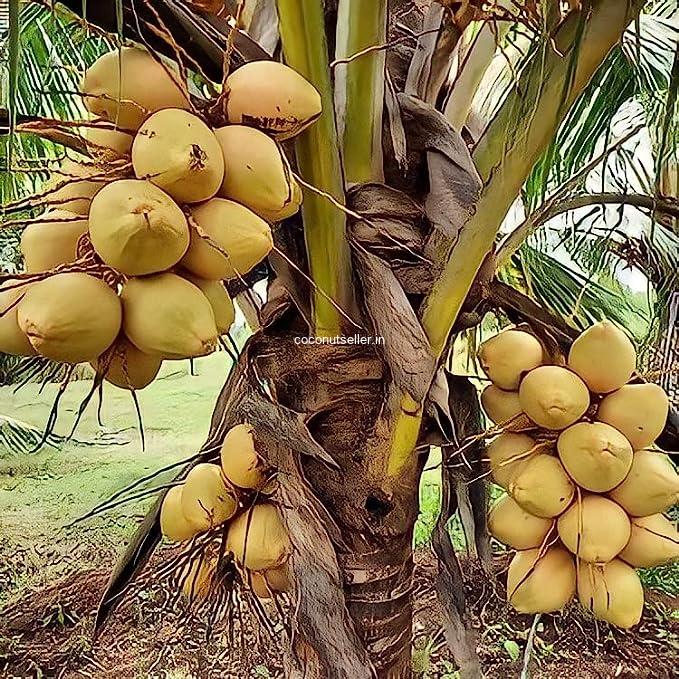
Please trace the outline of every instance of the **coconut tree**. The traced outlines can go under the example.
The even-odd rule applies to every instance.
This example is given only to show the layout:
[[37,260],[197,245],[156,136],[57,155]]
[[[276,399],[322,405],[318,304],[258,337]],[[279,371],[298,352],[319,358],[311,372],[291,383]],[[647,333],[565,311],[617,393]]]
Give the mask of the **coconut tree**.
[[[183,478],[196,463],[214,459],[227,430],[244,421],[255,427],[266,461],[280,472],[276,499],[292,540],[293,613],[288,676],[410,677],[413,587],[413,529],[418,512],[418,484],[430,447],[442,446],[442,506],[433,538],[446,637],[464,676],[481,676],[473,639],[466,627],[461,572],[445,526],[458,507],[468,542],[487,569],[491,568],[485,522],[486,488],[482,470],[484,426],[474,384],[447,370],[455,342],[474,342],[486,312],[527,324],[553,352],[567,347],[579,330],[605,315],[625,325],[638,313],[607,273],[625,264],[647,267],[655,305],[663,310],[675,286],[678,203],[665,178],[676,140],[677,40],[670,3],[610,0],[574,2],[453,2],[284,0],[248,2],[156,0],[65,4],[73,14],[59,14],[69,35],[71,19],[95,33],[137,41],[186,65],[195,83],[221,82],[225,73],[250,60],[281,59],[308,79],[322,96],[323,115],[287,148],[305,195],[301,213],[275,226],[275,249],[266,266],[235,286],[234,295],[261,277],[268,281],[267,299],[216,404],[208,441],[178,473]],[[101,626],[160,541],[159,516],[162,493],[112,574],[96,622]],[[20,105],[16,30],[7,124],[19,140],[31,133],[77,146],[57,124],[46,125]],[[225,93],[206,86],[196,101],[212,123],[223,119]],[[641,174],[634,140],[651,130],[656,166]],[[635,233],[626,222],[630,213],[646,215],[654,227]],[[637,339],[651,342],[657,329],[643,327]]]

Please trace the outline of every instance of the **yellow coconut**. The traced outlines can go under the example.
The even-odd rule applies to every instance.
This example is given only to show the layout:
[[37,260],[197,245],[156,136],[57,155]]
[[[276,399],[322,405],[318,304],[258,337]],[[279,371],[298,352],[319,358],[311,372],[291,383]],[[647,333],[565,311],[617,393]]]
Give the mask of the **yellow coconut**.
[[226,81],[226,89],[228,93],[227,114],[229,122],[255,127],[280,139],[286,139],[296,135],[312,123],[320,116],[322,108],[320,95],[312,85],[294,70],[278,62],[268,60],[248,62],[230,74]]
[[526,435],[504,432],[493,440],[487,447],[486,452],[490,462],[492,480],[502,487],[507,488],[513,476],[522,466],[528,458],[537,454],[540,448],[532,438]]
[[19,300],[23,297],[28,288],[25,284],[20,287],[11,287],[19,284],[19,282],[11,279],[0,284],[0,352],[23,356],[31,356],[37,354],[28,338],[19,326],[17,312]]
[[635,451],[651,445],[662,432],[667,419],[669,404],[667,395],[661,387],[655,384],[629,384],[608,395],[601,401],[597,414],[597,419],[614,427],[624,434],[631,444]]
[[569,506],[574,494],[575,488],[558,458],[547,454],[540,454],[533,457],[520,467],[510,480],[508,490],[513,499],[525,510],[535,516],[546,518],[558,516]]
[[141,351],[169,358],[194,357],[208,354],[217,347],[218,334],[211,305],[200,289],[182,277],[168,272],[147,277],[130,279],[125,283],[121,296],[124,311],[123,326],[126,335]]
[[523,410],[533,422],[546,429],[555,430],[564,429],[578,420],[587,410],[590,403],[589,392],[583,381],[574,373],[562,366],[540,366],[526,375],[519,388],[519,398]]
[[643,588],[636,571],[618,558],[607,563],[598,565],[581,562],[578,569],[577,586],[578,598],[581,604],[593,613],[595,617],[625,629],[632,627],[640,621],[644,602]]
[[488,517],[488,526],[490,534],[499,541],[517,550],[524,550],[539,547],[542,543],[554,524],[553,520],[534,516],[527,512],[514,500],[509,495],[505,495],[496,502],[490,510]]
[[148,181],[129,179],[123,179],[108,184],[93,198],[89,215],[89,231],[93,247],[105,263],[128,275],[143,275],[165,270],[177,263],[189,247],[189,231],[185,215],[169,195]]
[[77,162],[67,157],[62,163],[60,169],[54,172],[46,188],[47,193],[46,200],[55,208],[65,210],[76,214],[87,215],[89,210],[92,197],[104,186],[107,181],[104,170],[92,164]]
[[219,143],[211,129],[198,117],[182,109],[165,109],[155,113],[144,122],[134,139],[132,147],[132,159],[135,175],[141,179],[147,179],[161,188],[179,202],[188,203],[204,201],[215,195],[221,186],[224,175],[224,160]]
[[632,516],[645,516],[664,512],[679,501],[679,476],[669,458],[663,453],[642,449],[634,453],[631,468],[625,480],[610,492],[609,496]]
[[631,535],[627,544],[620,554],[620,558],[632,566],[637,567],[648,568],[679,560],[679,532],[674,524],[661,514],[657,514],[649,516],[633,518],[631,524]]
[[238,506],[237,500],[223,479],[219,465],[207,463],[201,463],[192,468],[186,477],[181,496],[181,508],[188,521],[202,530],[207,530],[220,525],[229,519],[236,513]]
[[230,429],[225,436],[221,449],[221,464],[223,472],[227,480],[237,487],[251,489],[261,489],[265,483],[266,479],[263,461],[256,451],[254,429],[250,424],[240,424]]
[[497,387],[506,390],[516,390],[525,374],[543,363],[543,348],[540,342],[531,334],[520,330],[511,329],[501,332],[480,345],[478,355],[479,361],[485,373]]
[[507,581],[507,593],[510,604],[520,613],[546,613],[560,610],[570,602],[575,594],[576,582],[576,571],[573,557],[561,546],[553,546],[541,555],[541,549],[533,549],[517,552],[510,563]]
[[241,514],[230,524],[227,537],[227,549],[233,553],[237,561],[247,568],[256,571],[261,571],[276,568],[285,563],[291,551],[291,547],[287,531],[275,506],[268,503],[263,503],[255,505]]
[[621,507],[611,500],[594,494],[584,496],[575,502],[557,521],[558,534],[564,545],[572,552],[586,562],[600,563],[609,561],[618,555],[629,540],[631,529],[629,517]]
[[252,589],[259,598],[267,599],[271,598],[272,593],[289,591],[290,585],[288,570],[286,564],[278,568],[259,572],[247,572],[250,578]]
[[232,201],[220,198],[214,198],[192,209],[191,215],[196,227],[191,229],[191,239],[189,248],[182,261],[182,265],[191,272],[196,275],[209,280],[232,279],[242,276],[265,258],[273,247],[271,230],[268,224],[246,207]]
[[561,432],[557,444],[559,456],[567,472],[578,485],[592,492],[607,492],[622,482],[631,468],[633,453],[630,443],[621,433],[609,425],[599,422],[590,423],[579,422]]
[[522,412],[517,391],[505,391],[493,384],[489,384],[483,391],[481,395],[481,403],[486,414],[493,423],[502,424],[513,420],[518,420],[519,416]]
[[87,69],[80,89],[86,94],[85,103],[90,112],[101,118],[114,122],[123,130],[137,130],[148,114],[166,108],[189,109],[190,105],[186,88],[173,68],[157,61],[147,51],[134,47],[123,47],[104,54]]
[[135,390],[143,389],[153,381],[159,372],[163,360],[157,355],[147,354],[141,351],[123,335],[117,340],[113,346],[92,365],[96,372],[103,375],[106,381],[122,389]]
[[25,270],[29,273],[47,271],[57,266],[71,262],[76,259],[78,242],[81,236],[87,232],[88,226],[87,220],[67,210],[48,210],[41,218],[45,221],[28,225],[22,233],[20,249],[24,257]]
[[114,291],[100,279],[79,272],[57,274],[31,285],[18,306],[18,323],[38,353],[53,360],[74,363],[92,361],[109,347],[117,337],[121,324],[121,308],[120,301]]
[[183,486],[174,486],[168,490],[162,502],[160,516],[160,526],[163,536],[168,540],[172,542],[178,542],[191,539],[198,532],[198,528],[188,521],[181,508],[181,499]]
[[273,589],[268,584],[263,574],[261,573],[248,571],[249,584],[251,585],[252,590],[259,599],[269,599],[272,597]]
[[577,338],[571,347],[568,358],[568,367],[581,377],[593,393],[607,393],[618,389],[629,381],[636,367],[636,352],[634,346],[625,333],[609,321],[602,321],[590,327]]
[[96,126],[86,127],[85,136],[88,150],[91,156],[101,162],[114,161],[118,159],[130,156],[133,139],[133,135],[129,133],[122,131],[106,120],[96,119],[92,121]]
[[241,125],[230,125],[214,131],[222,150],[225,162],[224,178],[219,195],[244,205],[267,221],[278,221],[295,213],[299,208],[302,196],[299,186],[293,177],[289,164],[281,148],[271,137],[256,129]]
[[215,318],[216,326],[220,335],[227,333],[235,319],[235,310],[234,305],[222,281],[209,280],[203,279],[185,272],[184,277],[199,288],[203,293],[211,304]]

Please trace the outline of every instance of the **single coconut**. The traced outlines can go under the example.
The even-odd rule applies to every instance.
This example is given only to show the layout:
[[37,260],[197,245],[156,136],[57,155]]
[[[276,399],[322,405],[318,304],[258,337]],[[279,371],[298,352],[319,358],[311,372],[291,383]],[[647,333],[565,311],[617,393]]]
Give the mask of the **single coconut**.
[[62,163],[60,169],[54,172],[46,187],[47,193],[46,198],[53,207],[81,215],[88,215],[92,197],[107,183],[106,172],[93,164],[82,163],[66,158]]
[[121,296],[124,311],[123,326],[125,334],[141,351],[169,358],[195,357],[205,355],[213,351],[217,347],[218,335],[213,310],[208,300],[199,288],[183,278],[172,273],[162,273],[151,276],[129,279],[124,285]]
[[646,447],[653,443],[663,430],[668,416],[669,404],[667,395],[661,387],[655,384],[629,384],[608,395],[601,401],[597,413],[597,419],[614,427],[625,435],[635,451]]
[[85,135],[88,150],[91,156],[102,162],[110,162],[130,156],[133,139],[133,135],[127,132],[122,131],[117,127],[111,123],[104,120],[96,119],[92,121],[93,125],[86,128]]
[[85,104],[89,111],[101,118],[115,123],[123,130],[133,131],[138,129],[147,115],[161,109],[170,108],[189,109],[190,105],[187,90],[174,68],[159,62],[147,51],[134,47],[121,47],[103,55],[86,70],[81,89],[85,95]]
[[19,285],[19,281],[10,279],[0,284],[0,352],[14,355],[25,356],[35,355],[36,351],[26,335],[19,326],[17,312],[19,302],[28,289],[28,285],[12,286]]
[[237,561],[247,568],[256,571],[261,571],[276,568],[285,563],[291,551],[291,547],[287,531],[275,506],[268,503],[263,503],[255,505],[235,518],[229,526],[227,537],[227,549],[233,553]]
[[222,478],[221,471],[219,465],[207,463],[201,463],[192,468],[185,480],[181,498],[181,508],[188,521],[202,530],[207,530],[220,525],[229,519],[236,513],[238,506],[237,500]]
[[181,508],[181,499],[183,486],[173,486],[167,492],[162,502],[160,514],[160,524],[161,532],[166,539],[172,542],[179,542],[191,539],[198,532],[198,528],[188,521]]
[[557,444],[559,456],[567,472],[578,485],[592,492],[607,492],[622,482],[631,468],[633,453],[630,443],[619,431],[604,423],[598,422],[579,422],[561,432]]
[[259,598],[267,599],[271,598],[272,593],[289,591],[290,587],[289,573],[286,564],[281,567],[259,572],[255,572],[247,571],[251,581],[252,589]]
[[189,249],[182,260],[182,265],[195,275],[209,280],[232,279],[241,277],[267,256],[273,246],[271,230],[268,224],[246,207],[232,201],[220,198],[214,198],[191,210],[191,217],[195,228],[191,228]]
[[218,554],[214,554],[215,550],[209,549],[194,557],[184,569],[181,577],[182,585],[182,592],[185,597],[190,603],[203,601],[207,600],[209,596],[216,586],[217,572],[217,567],[219,560]]
[[263,461],[258,454],[255,445],[255,436],[253,427],[248,424],[240,424],[230,429],[225,436],[221,449],[221,466],[226,479],[236,487],[250,489],[261,489],[266,481]]
[[223,152],[225,164],[225,173],[219,195],[245,205],[262,218],[272,222],[288,217],[298,211],[302,198],[299,186],[293,177],[289,164],[281,148],[271,137],[256,129],[241,125],[230,125],[216,130],[215,134]]
[[624,481],[610,492],[609,496],[627,511],[631,516],[645,516],[664,512],[679,501],[679,476],[668,456],[662,453],[643,449],[635,452],[630,470]]
[[184,277],[199,288],[203,293],[211,304],[215,318],[216,326],[220,335],[227,334],[235,319],[235,310],[234,305],[222,281],[208,280],[186,273]]
[[617,556],[625,546],[630,537],[631,528],[629,518],[623,509],[610,499],[597,495],[586,495],[574,503],[558,520],[557,525],[559,536],[566,547],[584,561],[595,563],[607,562]]
[[182,109],[165,109],[155,113],[144,122],[134,139],[132,147],[132,159],[135,175],[141,179],[147,179],[161,188],[179,202],[188,203],[204,201],[215,195],[221,186],[224,175],[224,160],[219,143],[211,129],[198,117]]
[[557,516],[566,510],[574,495],[575,488],[558,458],[547,454],[540,454],[533,457],[518,469],[517,473],[512,476],[508,486],[508,491],[513,498],[523,509],[537,517],[549,518]]
[[478,356],[481,366],[486,374],[497,387],[506,390],[516,390],[525,374],[542,364],[544,358],[542,345],[534,336],[529,333],[519,330],[510,329],[502,332],[482,343],[478,352]]
[[232,72],[228,77],[225,84],[227,95],[227,115],[230,123],[242,124],[255,127],[281,140],[293,137],[315,121],[321,115],[322,107],[320,94],[308,81],[295,71],[281,63],[269,60],[249,62]]
[[581,377],[593,393],[608,393],[620,388],[629,381],[635,369],[637,356],[634,346],[625,333],[609,321],[601,321],[592,326],[581,334],[571,346],[568,357],[568,367]]
[[493,384],[489,384],[483,391],[481,395],[481,403],[486,414],[492,422],[506,426],[511,430],[528,427],[530,423],[527,417],[523,414],[519,400],[519,395],[517,391],[506,391]]
[[269,599],[272,597],[273,589],[268,584],[263,574],[255,572],[248,571],[249,584],[257,597],[261,599]]
[[77,247],[80,237],[86,233],[88,228],[88,220],[72,212],[54,209],[46,212],[38,223],[29,224],[24,230],[21,237],[20,249],[24,257],[25,271],[29,273],[48,271],[60,265],[72,262],[77,258]]
[[78,272],[57,274],[32,284],[19,304],[17,314],[19,325],[39,354],[56,361],[75,363],[92,361],[109,347],[117,337],[121,326],[121,303],[115,292],[103,281],[88,274]]
[[129,179],[123,179],[108,184],[93,198],[89,216],[90,239],[95,250],[105,263],[128,275],[144,275],[165,270],[177,263],[189,247],[189,230],[185,215],[169,195],[148,181]]
[[634,518],[631,522],[631,536],[626,546],[618,556],[633,567],[650,568],[674,561],[679,559],[679,533],[674,524],[661,514],[656,514],[651,516]]
[[523,550],[540,547],[554,524],[553,520],[534,516],[527,512],[514,500],[509,495],[505,495],[496,502],[490,510],[488,517],[488,528],[491,535],[500,542],[518,550]]
[[578,570],[577,585],[578,599],[583,606],[592,612],[595,617],[625,629],[633,627],[640,621],[643,609],[644,599],[642,584],[635,570],[619,559],[614,559],[608,563],[598,564],[581,563]]
[[543,553],[540,549],[532,549],[517,552],[510,563],[507,580],[507,594],[509,603],[520,613],[546,613],[561,610],[571,601],[575,593],[576,583],[576,571],[573,557],[561,546],[553,546]]
[[141,351],[123,335],[114,344],[105,354],[99,357],[97,361],[92,363],[92,367],[108,382],[120,388],[130,390],[137,390],[145,388],[155,379],[161,367],[162,359],[156,355],[147,354]]
[[503,488],[507,488],[513,476],[522,466],[528,458],[537,454],[540,448],[532,438],[527,435],[504,432],[494,439],[487,447],[486,452],[490,462],[492,480]]
[[562,366],[539,366],[526,375],[519,388],[519,398],[523,410],[531,420],[541,427],[551,430],[565,429],[583,416],[590,404],[589,392],[586,385],[575,373]]

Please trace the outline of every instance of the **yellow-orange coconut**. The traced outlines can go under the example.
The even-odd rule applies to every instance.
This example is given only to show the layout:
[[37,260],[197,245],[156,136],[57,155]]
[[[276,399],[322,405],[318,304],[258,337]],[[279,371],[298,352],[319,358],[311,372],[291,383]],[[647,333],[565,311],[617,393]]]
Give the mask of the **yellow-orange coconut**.
[[662,387],[648,382],[647,384],[629,384],[608,395],[601,401],[597,413],[597,419],[614,427],[625,435],[635,451],[651,445],[663,430],[667,419],[669,404],[667,395]]
[[218,561],[218,554],[214,555],[214,550],[208,550],[208,551],[195,556],[185,568],[182,574],[182,592],[185,598],[190,602],[198,602],[205,601],[216,586],[216,573]]
[[120,388],[130,390],[137,390],[145,388],[156,378],[163,360],[157,355],[147,354],[141,351],[122,334],[110,349],[96,361],[91,364],[96,372],[102,375],[106,381]]
[[120,301],[114,291],[100,279],[79,272],[57,274],[31,285],[18,306],[17,316],[19,325],[38,353],[53,360],[74,363],[92,361],[109,347],[116,338],[121,326],[121,308]]
[[541,555],[541,549],[533,549],[517,552],[510,563],[507,580],[507,593],[510,604],[520,613],[546,613],[561,610],[573,599],[576,586],[576,571],[573,557],[566,550],[559,546],[553,546]]
[[164,109],[153,114],[144,122],[134,139],[132,147],[132,159],[135,175],[141,179],[147,179],[162,189],[180,203],[191,203],[204,201],[215,195],[221,186],[224,175],[224,161],[219,143],[211,129],[198,117],[182,109]]
[[606,492],[620,484],[627,475],[632,465],[633,452],[630,443],[620,432],[609,425],[599,422],[579,422],[561,432],[557,442],[559,456],[567,472],[578,485],[592,492]]
[[8,280],[0,284],[0,352],[23,356],[31,356],[37,353],[28,338],[19,326],[17,314],[18,303],[28,289],[26,285],[15,288],[11,286],[18,285],[20,281]]
[[564,545],[572,552],[587,562],[598,563],[610,561],[622,551],[630,537],[631,527],[629,518],[623,509],[613,501],[599,495],[589,494],[578,500],[557,520],[558,533]]
[[92,245],[103,261],[119,271],[132,276],[149,274],[165,270],[177,263],[189,247],[189,230],[185,215],[168,194],[148,181],[129,179],[124,179],[112,182],[99,191],[92,201],[89,217],[89,229]]
[[53,172],[46,189],[49,193],[46,198],[52,207],[87,216],[92,198],[108,181],[105,170],[91,163],[77,162],[67,157],[62,163],[58,171]]
[[230,74],[225,82],[228,95],[227,112],[229,122],[255,127],[282,140],[297,135],[320,116],[322,108],[320,94],[309,82],[294,70],[276,61],[265,60],[247,63]]
[[539,547],[542,543],[554,524],[553,520],[534,516],[525,511],[511,496],[505,495],[496,502],[490,510],[488,517],[488,526],[490,534],[496,539],[506,545],[518,550],[524,550]]
[[578,569],[577,586],[578,598],[581,604],[593,613],[595,617],[625,629],[633,627],[640,621],[643,609],[644,598],[642,585],[634,569],[619,559],[614,559],[608,563],[597,565],[581,562]]
[[237,425],[229,430],[225,436],[220,452],[222,470],[226,479],[236,487],[250,489],[260,489],[264,486],[266,479],[264,462],[256,451],[254,427],[246,423]]
[[525,374],[542,364],[544,358],[542,344],[531,334],[520,330],[510,329],[498,334],[481,344],[478,354],[479,361],[485,373],[497,387],[506,390],[516,390]]
[[92,126],[86,128],[85,135],[88,150],[91,156],[101,162],[110,162],[130,156],[133,139],[133,134],[122,131],[112,123],[108,121],[100,119],[95,119]]
[[234,305],[222,281],[209,280],[203,279],[185,272],[184,277],[199,288],[203,293],[211,304],[215,318],[216,326],[220,335],[227,333],[235,320],[235,310]]
[[491,475],[494,482],[502,487],[507,488],[513,476],[521,467],[529,457],[537,454],[541,448],[536,444],[535,440],[526,435],[504,432],[494,439],[487,447],[487,455],[489,459],[491,470]]
[[72,212],[54,209],[46,212],[38,223],[30,224],[23,230],[20,247],[24,258],[25,271],[29,273],[47,271],[62,264],[73,262],[76,258],[78,240],[87,232],[88,226],[87,220]]
[[505,425],[514,430],[528,426],[530,423],[527,417],[522,413],[518,391],[506,391],[493,384],[489,384],[483,391],[481,395],[481,403],[486,414],[493,423]]
[[679,533],[675,525],[661,514],[634,518],[631,523],[631,537],[619,556],[622,560],[635,567],[650,568],[674,561],[679,560]]
[[160,525],[161,531],[164,537],[171,542],[179,542],[188,540],[199,532],[199,528],[188,521],[181,508],[181,499],[183,486],[174,486],[168,490],[162,502],[160,516]]
[[186,477],[181,496],[181,505],[182,511],[190,523],[205,530],[218,526],[232,517],[237,511],[238,503],[233,493],[224,482],[219,465],[207,463],[201,463],[192,468]]

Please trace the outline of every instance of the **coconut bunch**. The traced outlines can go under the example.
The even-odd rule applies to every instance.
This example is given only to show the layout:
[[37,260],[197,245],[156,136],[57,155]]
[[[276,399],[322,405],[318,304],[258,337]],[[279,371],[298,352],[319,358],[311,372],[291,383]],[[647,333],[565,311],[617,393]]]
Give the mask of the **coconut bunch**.
[[196,110],[174,67],[133,46],[103,54],[85,73],[82,87],[84,102],[93,117],[85,132],[91,159],[81,163],[67,159],[45,196],[50,207],[41,218],[24,229],[21,246],[26,264],[25,285],[1,291],[0,351],[43,356],[68,363],[91,362],[99,374],[120,388],[141,389],[153,380],[163,360],[198,357],[212,352],[234,321],[234,307],[225,287],[228,281],[241,278],[268,255],[273,246],[271,225],[297,212],[303,196],[280,144],[303,130],[321,114],[320,96],[313,86],[293,70],[275,61],[249,62],[229,75],[225,83],[224,126],[214,130]]
[[[228,431],[220,449],[220,464],[206,463],[198,464],[191,469],[182,484],[171,488],[166,494],[161,507],[160,518],[161,533],[171,542],[185,542],[220,527],[225,529],[225,546],[246,575],[246,579],[257,595],[264,598],[270,597],[272,592],[287,591],[288,586],[286,563],[291,550],[288,534],[275,505],[266,499],[271,490],[271,474],[257,450],[258,442],[254,429],[249,424],[239,424]],[[195,581],[207,585],[199,587],[198,598],[205,598],[200,592],[207,594],[217,568],[217,555],[209,555],[195,564],[196,572],[191,572],[185,583]]]
[[491,478],[507,492],[489,510],[489,529],[494,538],[517,551],[508,570],[507,591],[509,601],[520,613],[556,612],[576,597],[597,618],[626,629],[640,621],[644,599],[642,586],[635,569],[660,565],[679,558],[679,533],[663,513],[679,501],[679,476],[667,456],[651,447],[664,428],[668,412],[668,398],[661,387],[635,379],[636,351],[627,336],[613,324],[605,320],[589,328],[576,339],[561,365],[548,364],[548,357],[537,337],[520,329],[505,330],[480,346],[479,360],[491,383],[482,393],[482,406],[496,426],[490,432],[496,436],[487,447]]

